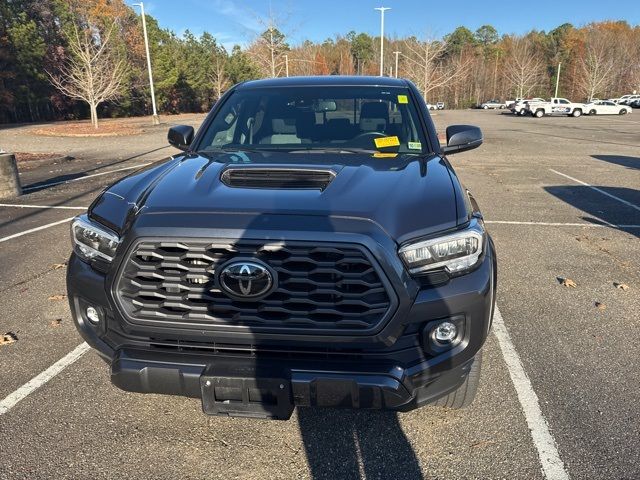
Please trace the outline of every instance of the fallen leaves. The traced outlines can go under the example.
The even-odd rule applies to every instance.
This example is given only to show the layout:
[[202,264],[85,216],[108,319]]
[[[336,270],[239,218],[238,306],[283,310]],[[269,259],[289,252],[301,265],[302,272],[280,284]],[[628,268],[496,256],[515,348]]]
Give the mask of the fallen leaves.
[[597,309],[601,310],[605,310],[607,308],[605,304],[597,301],[594,304]]
[[53,301],[57,301],[62,300],[66,298],[66,295],[64,294],[55,294],[57,295],[52,295],[48,297],[48,300]]
[[615,288],[625,291],[629,290],[630,287],[626,284],[624,283],[614,282],[613,284]]
[[574,288],[578,287],[577,286],[577,285],[572,279],[561,277],[556,277],[559,283],[564,286]]
[[51,268],[54,270],[58,270],[66,267],[68,265],[65,263],[54,263]]
[[18,340],[18,338],[16,334],[12,332],[8,332],[0,336],[0,346],[7,345],[14,343]]
[[57,318],[59,319],[55,319],[50,322],[50,325],[55,328],[60,326],[62,322],[62,318]]

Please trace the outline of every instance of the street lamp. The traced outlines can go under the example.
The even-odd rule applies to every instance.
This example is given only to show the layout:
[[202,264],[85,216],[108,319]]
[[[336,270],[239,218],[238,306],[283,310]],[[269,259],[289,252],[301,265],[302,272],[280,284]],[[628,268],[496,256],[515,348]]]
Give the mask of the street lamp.
[[399,51],[395,51],[393,52],[395,55],[395,78],[399,77],[398,76],[398,62],[399,56],[401,52]]
[[383,61],[384,47],[384,14],[386,10],[390,10],[390,7],[376,7],[375,10],[379,10],[381,13],[381,22],[380,45],[380,76],[384,75]]
[[146,21],[144,11],[144,5],[141,1],[141,3],[134,3],[133,6],[139,6],[141,10],[142,21],[147,63],[151,95],[153,114],[152,121],[154,125],[158,125],[160,122],[157,113],[153,80],[151,63],[148,40],[146,25]]
[[286,54],[284,55],[285,63],[285,69],[286,77],[289,77],[289,64],[288,55]]

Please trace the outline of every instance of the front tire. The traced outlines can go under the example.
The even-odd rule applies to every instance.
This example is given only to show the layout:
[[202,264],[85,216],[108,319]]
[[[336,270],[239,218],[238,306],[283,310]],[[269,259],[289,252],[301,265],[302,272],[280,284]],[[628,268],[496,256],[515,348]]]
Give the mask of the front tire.
[[486,106],[481,107],[486,110],[489,108],[489,107],[485,105]]
[[589,115],[596,115],[597,113],[598,112],[594,109],[595,110],[591,110],[589,113]]
[[468,374],[462,385],[452,392],[433,403],[434,406],[452,409],[460,409],[468,407],[473,401],[476,395],[480,379],[482,359],[482,350],[476,354]]
[[619,113],[619,115],[623,115],[627,114],[627,110],[625,109],[621,109]]
[[576,118],[581,116],[582,115],[582,111],[579,109],[575,109],[571,114],[572,117]]
[[536,118],[540,118],[544,116],[544,111],[542,110],[537,110],[534,114],[534,115]]

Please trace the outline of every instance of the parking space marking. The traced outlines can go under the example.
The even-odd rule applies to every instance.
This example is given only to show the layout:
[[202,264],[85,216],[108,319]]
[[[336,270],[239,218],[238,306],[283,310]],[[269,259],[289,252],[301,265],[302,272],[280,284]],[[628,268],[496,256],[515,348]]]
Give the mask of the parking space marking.
[[0,203],[0,207],[23,208],[47,209],[57,209],[80,210],[86,210],[88,207],[72,206],[58,206],[36,205],[10,204]]
[[25,231],[14,234],[1,238],[0,239],[0,243],[31,233],[35,232],[51,227],[73,220],[74,217],[70,217],[65,219],[47,224],[42,226],[33,228]]
[[493,331],[496,336],[526,420],[535,447],[537,451],[544,476],[549,480],[569,480],[569,476],[561,459],[554,439],[550,431],[549,426],[541,410],[538,398],[525,371],[519,356],[512,342],[500,311],[496,305],[493,320]]
[[0,401],[0,416],[6,413],[10,410],[18,403],[29,395],[48,382],[67,367],[75,362],[85,354],[90,348],[86,342],[83,342],[72,351],[26,383]]
[[25,193],[26,192],[34,190],[38,190],[49,187],[73,182],[90,178],[129,170],[141,168],[151,164],[151,162],[146,163],[133,166],[120,168],[107,171],[65,180],[30,186],[22,189]]
[[575,182],[592,189],[608,197],[613,199],[634,209],[640,212],[640,207],[634,204],[619,197],[609,193],[599,188],[582,181],[553,169],[548,169],[551,171]]
[[560,226],[606,228],[612,228],[610,227],[621,229],[626,228],[630,229],[635,228],[640,228],[640,224],[612,224],[601,219],[602,224],[582,222],[547,222],[525,221],[512,221],[490,220],[485,220],[484,223],[489,224],[521,225],[546,226]]

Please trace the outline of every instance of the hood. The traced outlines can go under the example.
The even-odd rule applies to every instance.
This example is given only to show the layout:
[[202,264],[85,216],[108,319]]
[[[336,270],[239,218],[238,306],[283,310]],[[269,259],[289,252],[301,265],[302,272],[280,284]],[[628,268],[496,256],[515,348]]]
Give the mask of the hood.
[[[183,156],[127,177],[106,190],[90,209],[90,214],[120,232],[124,228],[128,217],[161,213],[238,213],[262,215],[294,215],[353,218],[372,222],[382,229],[395,241],[453,228],[457,222],[456,200],[451,175],[446,162],[436,155],[421,162],[415,155],[383,156],[375,157],[369,154],[325,154],[311,153],[239,152]],[[319,186],[312,183],[291,186],[285,182],[250,184],[230,183],[225,172],[243,173],[243,169],[261,170],[260,177],[281,179],[288,169],[295,175],[307,171],[318,173],[329,172],[326,184]],[[271,168],[277,175],[269,177]]]

